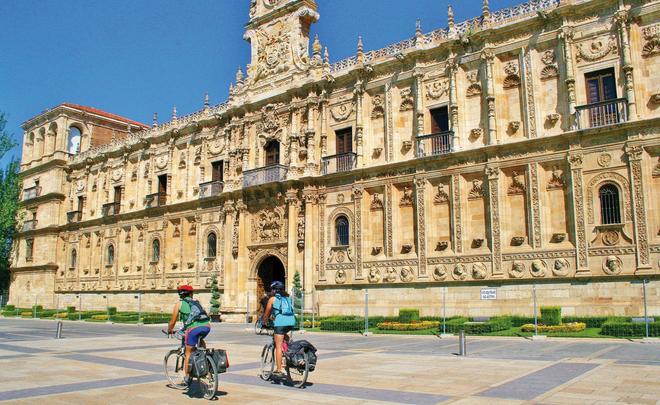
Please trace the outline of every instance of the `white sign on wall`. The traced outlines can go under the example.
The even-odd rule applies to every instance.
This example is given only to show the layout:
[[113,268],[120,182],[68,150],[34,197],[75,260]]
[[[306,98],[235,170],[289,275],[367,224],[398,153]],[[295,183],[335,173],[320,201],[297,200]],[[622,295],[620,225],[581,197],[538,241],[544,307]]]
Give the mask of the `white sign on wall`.
[[497,292],[496,288],[484,288],[482,289],[481,290],[481,295],[480,293],[481,300],[496,300],[497,298]]

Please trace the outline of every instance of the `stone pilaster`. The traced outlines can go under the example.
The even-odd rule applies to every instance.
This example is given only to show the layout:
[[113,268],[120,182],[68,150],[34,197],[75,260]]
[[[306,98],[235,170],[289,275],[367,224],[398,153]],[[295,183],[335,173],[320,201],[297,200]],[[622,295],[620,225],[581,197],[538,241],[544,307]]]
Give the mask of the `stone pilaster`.
[[323,193],[318,195],[319,201],[319,207],[318,205],[319,213],[319,254],[318,273],[318,277],[319,281],[326,281],[325,268],[325,256],[326,248],[325,244],[326,240],[325,233],[325,228],[327,220],[325,214],[326,204],[326,200],[327,196]]
[[652,273],[650,261],[650,253],[648,236],[646,210],[643,186],[642,164],[641,162],[644,151],[642,145],[626,145],[626,151],[630,180],[633,215],[637,268],[635,274],[643,274]]
[[285,193],[285,197],[287,221],[285,223],[287,227],[287,260],[288,268],[286,269],[287,273],[287,283],[292,283],[294,274],[298,269],[296,265],[297,261],[296,258],[297,250],[297,221],[298,217],[297,212],[298,211],[300,202],[297,196],[296,190],[290,189]]
[[362,80],[358,79],[354,87],[354,91],[356,106],[356,132],[355,137],[356,145],[357,163],[357,167],[363,167],[363,134],[364,130],[363,113],[363,105],[364,85]]
[[385,208],[385,252],[386,256],[391,257],[393,254],[393,245],[392,238],[393,234],[392,225],[393,218],[392,211],[392,184],[385,184],[385,202],[384,200]]
[[328,102],[324,92],[321,104],[321,125],[320,156],[322,158],[327,156],[327,130],[328,122],[327,124],[328,116]]
[[307,127],[305,131],[305,139],[307,150],[307,160],[306,169],[307,175],[315,175],[318,171],[318,165],[316,162],[316,147],[315,124],[315,118],[318,103],[309,103],[307,111]]
[[576,128],[577,124],[575,120],[576,95],[575,90],[575,80],[574,65],[572,51],[572,46],[574,34],[573,27],[565,25],[563,25],[558,36],[561,45],[563,58],[562,59],[563,64],[564,80],[566,87],[567,100],[568,104],[569,122],[572,129]]
[[528,189],[529,195],[527,201],[528,210],[531,214],[530,240],[530,244],[533,248],[538,249],[542,247],[542,232],[541,225],[540,202],[538,175],[538,163],[528,163],[527,178],[528,176],[527,182],[529,185]]
[[537,138],[537,120],[535,99],[534,90],[534,82],[532,72],[533,71],[532,66],[531,53],[529,49],[523,49],[523,52],[520,57],[519,64],[522,68],[523,92],[523,107],[525,122],[525,126],[527,129],[526,137],[530,138]]
[[488,191],[489,213],[488,217],[489,223],[491,243],[492,267],[492,278],[502,278],[504,275],[502,271],[501,233],[500,224],[499,197],[499,168],[495,166],[487,166],[485,172],[488,182]]
[[583,157],[581,153],[576,152],[568,155],[568,161],[570,166],[571,196],[573,219],[573,238],[576,249],[576,258],[577,266],[576,277],[581,276],[587,276],[592,275],[588,266],[588,242],[586,236],[585,210],[584,203],[583,178],[582,166],[583,162]]
[[495,104],[495,92],[493,68],[495,56],[493,50],[487,48],[481,53],[481,58],[484,62],[485,69],[486,91],[485,97],[487,109],[487,115],[488,119],[487,123],[488,137],[488,144],[492,145],[500,142],[498,137]]
[[385,133],[384,135],[386,151],[386,159],[388,162],[393,160],[393,143],[394,131],[393,122],[392,89],[392,82],[388,82],[385,86]]
[[622,61],[622,68],[625,80],[624,88],[626,93],[628,113],[628,120],[637,120],[637,115],[635,98],[634,83],[633,67],[631,55],[631,48],[629,30],[629,14],[627,9],[620,9],[614,16],[614,21],[618,29],[618,32],[622,49],[621,55]]
[[457,56],[452,54],[447,61],[447,75],[449,78],[449,100],[450,128],[453,133],[452,146],[452,150],[460,150],[461,146],[459,134],[459,109],[457,99],[457,80],[456,75],[458,68]]
[[362,258],[362,211],[363,188],[360,186],[353,187],[353,195],[355,218],[355,222],[354,231],[356,267],[355,278],[357,280],[363,279]]
[[422,279],[428,277],[427,272],[427,265],[426,260],[427,256],[425,227],[426,223],[425,216],[425,196],[426,178],[415,178],[415,185],[416,198],[415,215],[418,261],[418,278]]
[[305,229],[304,236],[305,243],[303,269],[303,286],[306,291],[312,291],[314,287],[315,276],[313,269],[314,257],[318,247],[314,241],[315,218],[318,218],[316,210],[318,206],[318,199],[313,190],[305,189],[307,190],[303,190],[303,198],[305,206],[304,213],[304,225]]
[[460,181],[461,183],[460,175],[455,174],[451,176],[451,191],[452,195],[451,214],[453,223],[452,226],[452,245],[454,252],[458,254],[463,252],[462,229],[461,196],[460,193]]
[[418,148],[416,146],[416,137],[424,134],[424,108],[423,103],[424,99],[423,94],[423,83],[424,73],[418,68],[413,69],[414,85],[414,127],[412,137],[412,144],[414,145],[416,153]]

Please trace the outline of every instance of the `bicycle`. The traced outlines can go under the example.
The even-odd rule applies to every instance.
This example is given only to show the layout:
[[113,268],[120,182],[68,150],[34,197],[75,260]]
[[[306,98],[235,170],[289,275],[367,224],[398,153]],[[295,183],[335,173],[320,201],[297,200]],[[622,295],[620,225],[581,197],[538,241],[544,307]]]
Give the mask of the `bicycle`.
[[[183,390],[189,387],[185,382],[185,373],[184,369],[185,355],[185,336],[181,329],[172,334],[162,330],[169,338],[173,336],[181,341],[181,347],[168,351],[165,356],[164,361],[164,372],[172,388]],[[210,350],[202,346],[204,342],[202,338],[196,346],[196,350],[201,350],[205,352],[208,365],[208,371],[206,375],[197,377],[198,384],[202,390],[205,399],[210,400],[215,398],[218,386],[218,367],[210,354]]]
[[[287,378],[290,384],[297,388],[305,387],[310,369],[309,353],[305,352],[301,360],[294,363],[293,359],[290,359],[285,351],[283,355],[284,366],[287,374]],[[269,335],[273,336],[272,340],[263,347],[261,355],[261,359],[260,378],[266,381],[272,380],[275,364],[275,344],[272,329],[266,329]],[[292,330],[285,335],[285,341],[290,345],[293,341],[293,337]]]

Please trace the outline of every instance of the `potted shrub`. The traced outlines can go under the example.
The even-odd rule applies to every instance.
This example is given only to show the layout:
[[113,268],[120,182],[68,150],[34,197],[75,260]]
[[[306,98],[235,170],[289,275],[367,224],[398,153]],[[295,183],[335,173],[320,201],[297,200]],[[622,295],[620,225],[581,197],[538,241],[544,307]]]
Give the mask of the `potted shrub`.
[[209,315],[212,322],[221,322],[220,315],[220,293],[217,276],[217,272],[214,272],[212,276],[211,283],[211,291],[210,310]]

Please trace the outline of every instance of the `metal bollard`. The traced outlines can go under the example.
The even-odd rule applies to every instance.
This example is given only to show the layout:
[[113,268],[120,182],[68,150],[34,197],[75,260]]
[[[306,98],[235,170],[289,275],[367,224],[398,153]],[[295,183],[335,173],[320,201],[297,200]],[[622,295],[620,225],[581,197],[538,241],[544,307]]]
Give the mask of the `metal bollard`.
[[63,325],[62,321],[58,321],[57,325],[56,336],[55,338],[57,339],[61,339],[62,337],[62,329]]
[[467,354],[467,348],[465,334],[464,330],[460,330],[459,333],[459,356],[466,356]]

